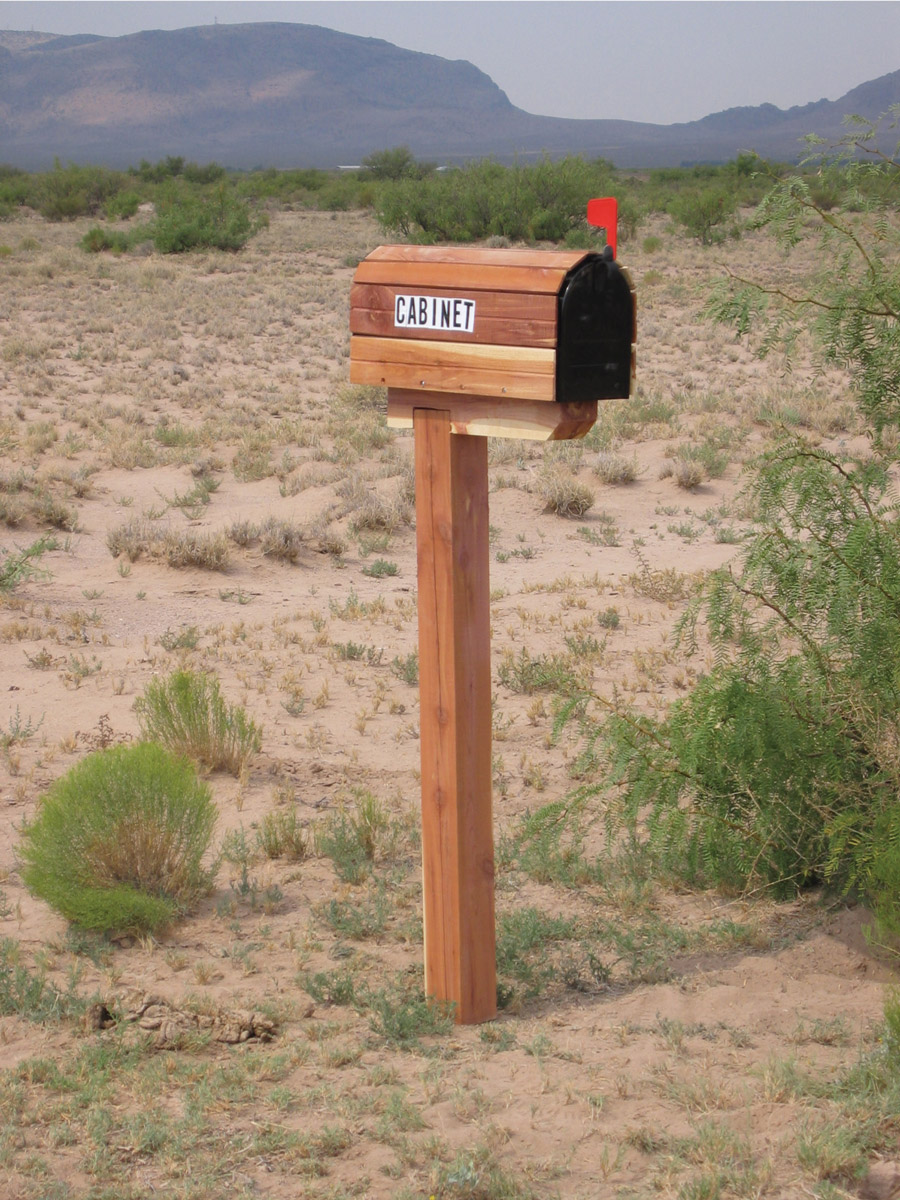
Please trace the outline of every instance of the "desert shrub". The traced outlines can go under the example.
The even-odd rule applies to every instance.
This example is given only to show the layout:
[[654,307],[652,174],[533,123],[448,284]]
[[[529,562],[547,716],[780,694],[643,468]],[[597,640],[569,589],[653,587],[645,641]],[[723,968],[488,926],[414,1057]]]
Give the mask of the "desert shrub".
[[101,211],[108,200],[119,191],[125,178],[121,172],[99,167],[70,164],[64,167],[57,160],[52,171],[33,177],[31,201],[45,219],[56,221],[70,220],[80,216],[93,216]]
[[602,739],[611,764],[604,785],[620,789],[618,818],[637,831],[639,813],[647,817],[646,834],[664,866],[693,880],[738,889],[763,883],[782,896],[819,880],[841,889],[874,890],[896,912],[900,880],[900,828],[892,816],[900,783],[899,650],[895,633],[900,607],[900,526],[889,493],[888,463],[832,455],[797,438],[785,440],[758,462],[753,485],[759,507],[757,530],[747,543],[738,569],[715,574],[702,594],[702,610],[718,653],[711,672],[659,722],[628,712],[615,713],[603,726]]
[[141,202],[141,197],[138,192],[131,190],[118,192],[109,199],[105,206],[105,214],[108,220],[123,219],[131,218],[136,214]]
[[352,884],[362,883],[369,874],[376,857],[391,848],[392,834],[390,819],[380,800],[366,789],[356,789],[353,806],[342,807],[320,824],[316,831],[316,847],[320,854],[331,859],[339,879]]
[[408,146],[404,145],[374,152],[363,159],[361,177],[377,180],[396,180],[405,178],[420,179],[429,174],[435,169],[435,164],[417,161]]
[[736,197],[730,189],[711,187],[677,196],[670,202],[668,211],[675,221],[704,245],[710,245],[724,240],[725,234],[721,227],[725,221],[734,214],[736,207]]
[[223,183],[210,195],[198,195],[180,191],[167,193],[157,202],[158,214],[150,229],[155,249],[161,253],[177,253],[199,248],[211,248],[237,252],[266,222],[263,215],[254,216],[248,204],[239,198]]
[[517,656],[510,650],[505,651],[497,672],[497,682],[517,694],[530,695],[540,691],[567,693],[576,688],[577,682],[572,662],[567,656],[539,654],[533,657],[523,645]]
[[712,442],[705,442],[700,444],[684,444],[678,447],[660,470],[660,478],[673,478],[677,485],[688,490],[692,489],[712,478],[722,477],[730,461],[727,452]]
[[211,885],[211,874],[203,865],[217,815],[208,787],[198,780],[190,764],[151,742],[105,749],[88,756],[51,787],[41,800],[35,819],[23,828],[19,851],[25,885],[69,920],[90,930],[134,932],[156,931],[170,923]]
[[611,485],[616,485],[634,482],[640,472],[636,457],[626,458],[612,451],[600,451],[593,467],[594,472],[602,482]]
[[151,553],[164,536],[162,531],[158,530],[147,517],[141,516],[131,518],[121,525],[109,530],[107,537],[107,545],[112,556],[116,558],[123,554],[127,556],[130,562],[134,562],[144,553]]
[[552,463],[542,468],[533,486],[536,493],[543,502],[545,510],[566,517],[582,516],[594,505],[595,495],[592,489],[581,481],[561,464]]
[[190,531],[167,531],[161,539],[160,543],[166,562],[174,568],[198,567],[208,570],[225,570],[229,562],[229,549],[227,536],[222,533],[206,533]]
[[152,680],[135,703],[135,708],[144,737],[158,742],[174,753],[190,758],[210,770],[224,769],[236,776],[240,775],[250,757],[260,750],[261,730],[247,715],[243,707],[228,705],[222,697],[218,682],[212,675],[180,669],[166,678]]
[[709,311],[746,333],[762,324],[763,349],[809,325],[827,357],[847,364],[859,384],[862,409],[870,424],[871,445],[862,452],[830,451],[799,435],[783,433],[754,465],[748,488],[757,523],[735,567],[714,574],[682,624],[681,635],[692,647],[697,619],[702,617],[716,654],[710,672],[659,721],[623,708],[588,728],[589,740],[600,742],[608,767],[595,785],[610,798],[610,821],[650,844],[662,866],[693,881],[740,889],[762,885],[783,896],[814,882],[873,898],[879,928],[890,936],[900,931],[900,820],[896,817],[900,775],[900,522],[892,484],[900,465],[896,428],[900,417],[900,231],[885,215],[881,192],[867,187],[869,171],[900,173],[900,161],[858,156],[854,140],[875,136],[865,128],[849,138],[843,209],[825,214],[799,176],[778,183],[758,213],[758,223],[773,229],[786,253],[818,228],[824,240],[821,274],[804,293],[733,284],[715,298]]
[[275,809],[264,815],[257,832],[257,842],[264,855],[269,859],[285,858],[291,861],[300,861],[306,857],[310,849],[310,841],[306,827],[302,824],[296,810],[292,808],[287,810]]
[[[586,224],[586,205],[590,197],[608,192],[614,186],[611,166],[601,160],[590,163],[574,155],[558,160],[543,159],[538,163],[508,167],[486,159],[459,169],[416,179],[404,177],[381,183],[376,194],[376,214],[383,227],[421,241],[458,241],[497,237],[513,240],[562,240],[579,230],[593,238]],[[636,227],[638,217],[632,205],[625,203],[629,224]]]
[[97,253],[108,251],[118,254],[124,253],[129,249],[130,243],[128,235],[119,231],[111,230],[100,227],[92,227],[83,237],[80,242],[81,248],[89,253]]
[[260,542],[263,555],[278,561],[295,563],[303,550],[306,540],[306,530],[294,522],[269,516],[260,526]]

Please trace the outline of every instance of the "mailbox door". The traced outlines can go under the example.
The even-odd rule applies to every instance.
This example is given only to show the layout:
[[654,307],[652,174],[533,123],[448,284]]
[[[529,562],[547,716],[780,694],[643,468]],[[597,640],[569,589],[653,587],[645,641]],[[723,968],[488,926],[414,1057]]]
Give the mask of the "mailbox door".
[[629,397],[631,386],[635,324],[634,294],[627,275],[613,259],[592,254],[567,274],[559,293],[556,392],[557,399],[569,403]]

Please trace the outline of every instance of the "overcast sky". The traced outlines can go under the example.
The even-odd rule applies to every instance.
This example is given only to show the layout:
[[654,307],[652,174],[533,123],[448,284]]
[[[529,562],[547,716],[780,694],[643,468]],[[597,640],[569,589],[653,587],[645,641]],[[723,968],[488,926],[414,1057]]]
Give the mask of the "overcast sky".
[[782,108],[823,98],[838,99],[854,86],[900,68],[900,0],[789,0],[610,2],[603,0],[405,0],[122,0],[45,2],[41,0],[0,0],[0,28],[72,34],[85,32],[114,36],[146,29],[169,29],[220,22],[281,21],[316,24],[452,59],[467,59],[489,75],[516,105],[532,113],[552,116],[631,119],[664,124],[693,119],[733,106],[771,102]]

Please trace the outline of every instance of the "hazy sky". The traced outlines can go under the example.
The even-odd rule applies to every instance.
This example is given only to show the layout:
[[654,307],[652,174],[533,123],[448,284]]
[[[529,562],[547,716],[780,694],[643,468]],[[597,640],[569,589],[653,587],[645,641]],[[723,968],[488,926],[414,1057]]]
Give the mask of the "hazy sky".
[[95,33],[113,36],[145,29],[175,28],[219,22],[282,21],[316,24],[351,33],[381,38],[407,48],[471,62],[489,75],[518,107],[541,115],[629,119],[664,123],[695,119],[728,107],[771,102],[783,108],[823,98],[837,99],[856,85],[900,68],[900,1],[734,0],[727,2],[592,0],[405,0],[127,0],[45,2],[41,0],[0,0],[0,28],[65,33]]

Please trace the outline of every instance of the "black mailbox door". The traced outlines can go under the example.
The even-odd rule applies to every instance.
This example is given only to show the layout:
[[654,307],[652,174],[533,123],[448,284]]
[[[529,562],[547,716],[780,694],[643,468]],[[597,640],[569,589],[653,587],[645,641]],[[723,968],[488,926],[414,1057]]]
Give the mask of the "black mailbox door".
[[590,255],[570,271],[563,282],[558,298],[556,399],[568,403],[628,397],[630,393],[635,322],[633,293],[626,275],[610,255]]

